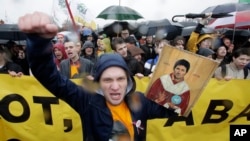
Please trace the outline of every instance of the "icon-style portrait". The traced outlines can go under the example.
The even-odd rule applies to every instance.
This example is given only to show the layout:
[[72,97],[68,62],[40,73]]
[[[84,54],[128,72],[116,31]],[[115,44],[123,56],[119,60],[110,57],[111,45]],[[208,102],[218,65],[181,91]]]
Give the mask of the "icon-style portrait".
[[212,76],[219,63],[215,61],[210,59],[185,50],[181,50],[177,48],[168,45],[162,48],[162,52],[157,63],[151,79],[147,88],[146,93],[146,97],[159,104],[167,108],[174,109],[176,113],[177,113],[181,116],[187,116],[190,112],[195,103],[199,98],[202,92]]
[[187,60],[183,59],[179,59],[174,65],[172,73],[163,75],[156,80],[152,85],[148,92],[147,97],[159,104],[162,105],[167,108],[171,107],[173,109],[178,113],[183,115],[187,108],[189,103],[190,97],[190,89],[188,85],[185,81],[185,76],[188,72],[190,68],[190,64]]

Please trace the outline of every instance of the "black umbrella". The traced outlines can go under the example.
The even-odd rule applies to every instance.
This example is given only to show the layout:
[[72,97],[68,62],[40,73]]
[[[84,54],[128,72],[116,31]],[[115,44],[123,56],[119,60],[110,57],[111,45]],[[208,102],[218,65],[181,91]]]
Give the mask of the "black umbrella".
[[[190,36],[193,31],[195,30],[196,26],[190,26],[182,28],[181,36],[187,37],[185,36]],[[203,27],[201,33],[202,34],[206,34],[215,33],[214,28],[208,27]]]
[[101,12],[97,17],[98,18],[107,19],[120,20],[118,21],[125,20],[137,20],[143,18],[143,16],[141,14],[134,10],[128,7],[124,6],[110,6],[108,7]]
[[1,24],[0,27],[0,39],[13,40],[17,41],[20,40],[24,40],[26,39],[26,35],[22,32],[19,29],[17,25],[18,24]]
[[102,31],[98,33],[103,34],[103,33],[110,37],[114,37],[119,35],[119,32],[120,34],[122,30],[127,29],[128,29],[130,34],[134,34],[135,30],[136,32],[137,27],[136,23],[124,21],[116,21],[112,23],[104,26]]
[[184,21],[180,22],[177,22],[180,24],[184,27],[193,26],[197,26],[198,23],[193,21]]
[[250,31],[249,30],[239,29],[235,29],[225,28],[223,29],[219,32],[222,32],[220,33],[228,37],[238,36],[243,37],[248,37],[246,38],[250,37]]
[[[199,18],[204,18],[208,16],[208,13],[198,13],[200,14],[194,13],[187,13],[189,14],[181,15],[175,15],[172,17],[172,21],[175,22],[179,22],[174,18],[183,17],[192,19]],[[232,14],[224,13],[213,13],[211,16],[211,18],[221,18],[233,16]]]
[[211,13],[215,14],[222,13],[229,13],[239,11],[243,11],[248,10],[250,9],[250,5],[249,3],[245,4],[247,3],[224,3],[226,4],[222,4],[209,7],[202,11],[202,13]]
[[244,46],[250,47],[249,40],[250,36],[250,32],[249,30],[239,29],[224,28],[224,29],[217,30],[222,34],[222,35],[227,37],[230,38],[237,48],[238,47],[244,47],[242,46],[246,47]]
[[180,34],[182,26],[183,25],[178,24],[174,24],[167,19],[164,19],[160,20],[152,20],[145,22],[143,22],[139,24],[137,32],[136,31],[135,36],[150,36],[154,35],[159,38],[163,38],[171,40],[177,35]]

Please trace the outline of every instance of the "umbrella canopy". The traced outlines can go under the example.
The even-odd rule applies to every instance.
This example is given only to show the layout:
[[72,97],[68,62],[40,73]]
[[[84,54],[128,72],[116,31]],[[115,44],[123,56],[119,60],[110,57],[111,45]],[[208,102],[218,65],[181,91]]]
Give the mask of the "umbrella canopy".
[[183,27],[196,26],[197,26],[198,23],[193,21],[184,21],[180,22],[177,23],[181,24]]
[[[222,35],[227,37],[231,39],[235,45],[237,45],[239,47],[247,45],[247,43],[249,47],[249,45],[248,40],[250,36],[250,32],[249,30],[239,29],[224,28],[222,29],[218,29],[218,30]],[[243,45],[244,43],[245,45]]]
[[[27,45],[26,40],[20,40],[18,41],[14,41],[17,45],[26,45],[26,43]],[[0,44],[2,45],[6,45],[9,41],[13,41],[13,40],[0,39]]]
[[138,27],[138,29],[135,34],[135,36],[150,36],[154,35],[159,38],[165,38],[171,40],[177,35],[180,34],[182,26],[181,24],[175,23],[170,22],[168,19],[164,19],[160,20],[152,20],[145,22],[140,23]]
[[250,27],[250,10],[245,10],[247,11],[242,11],[234,12],[230,13],[234,16],[229,17],[214,19],[213,19],[209,22],[209,26],[212,27],[217,28],[215,29],[222,28],[230,28],[245,29],[249,29]]
[[237,29],[233,30],[235,29],[226,28],[224,29],[223,29],[220,31],[222,35],[224,35],[228,37],[238,36],[243,37],[248,37],[246,38],[250,37],[250,31],[248,30],[241,29]]
[[26,36],[23,32],[22,33],[19,29],[17,25],[18,24],[1,24],[0,27],[0,39],[13,40],[17,41],[20,40],[26,40]]
[[[186,26],[188,27],[183,27],[182,29],[181,36],[187,37],[185,36],[190,36],[193,31],[195,30],[196,26]],[[203,27],[201,33],[202,34],[208,34],[215,33],[215,32],[214,28],[208,27]]]
[[213,6],[207,8],[203,11],[201,12],[204,13],[211,13],[215,14],[224,13],[229,13],[238,11],[242,11],[249,10],[250,8],[250,4],[242,3],[224,3],[226,4],[222,4]]
[[106,34],[109,37],[113,37],[118,36],[121,32],[122,30],[127,29],[128,29],[130,34],[134,34],[135,30],[136,32],[137,27],[136,23],[129,22],[125,21],[116,21],[114,22],[104,26],[102,31],[98,33],[102,34]]
[[98,18],[106,19],[121,20],[119,21],[124,20],[137,20],[143,18],[143,16],[141,14],[134,10],[128,7],[124,6],[112,6],[108,7],[101,12],[97,17]]

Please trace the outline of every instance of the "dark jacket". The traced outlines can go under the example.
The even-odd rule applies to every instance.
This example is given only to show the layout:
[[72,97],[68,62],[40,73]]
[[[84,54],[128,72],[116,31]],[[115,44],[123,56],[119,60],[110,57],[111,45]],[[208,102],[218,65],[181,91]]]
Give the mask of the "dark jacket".
[[130,72],[131,72],[132,76],[133,76],[138,73],[142,73],[143,74],[144,73],[142,69],[140,69],[140,64],[134,57],[133,58],[129,52],[128,53],[127,57],[124,58],[125,61],[128,67]]
[[[93,72],[93,69],[94,65],[90,60],[80,57],[80,66],[78,70],[79,74],[73,76],[73,78],[80,78],[82,73],[91,74],[92,76]],[[61,74],[67,77],[67,78],[71,78],[70,63],[70,59],[64,59],[66,60],[62,60],[62,62],[60,64],[60,70]]]
[[[32,36],[29,36],[28,39],[27,46],[29,61],[33,74],[41,84],[57,97],[62,99],[78,112],[81,118],[82,122],[84,138],[85,141],[108,141],[112,135],[113,121],[111,113],[106,104],[105,98],[102,94],[102,91],[97,91],[97,94],[92,94],[88,92],[65,77],[61,76],[57,70],[55,65],[53,61],[53,57],[52,52],[48,51],[51,46],[49,39],[44,39]],[[125,100],[131,112],[132,121],[136,121],[141,120],[142,124],[141,123],[142,127],[146,128],[146,123],[147,119],[168,117],[176,114],[171,110],[165,109],[165,108],[148,99],[141,93],[131,93],[133,90],[133,85],[135,87],[134,81],[129,81],[128,86],[129,90],[126,96]],[[110,66],[119,66],[128,71],[126,64],[121,58],[113,56],[118,56],[115,54],[108,54],[107,56],[113,57],[113,59],[108,61],[103,57],[100,62],[96,64],[95,81],[97,81],[100,76],[105,69]],[[136,94],[138,94],[139,98],[142,108],[135,111],[129,107],[130,97]],[[134,125],[134,135],[135,141],[141,141],[145,140],[146,130],[142,130],[138,133],[136,128]],[[129,77],[129,80],[133,80],[133,77]]]
[[156,57],[157,54],[156,53],[154,49],[155,48],[153,44],[146,44],[142,46],[141,47],[141,48],[144,52],[143,57],[144,61],[143,59],[144,62],[148,60],[148,59],[152,59]]
[[8,62],[1,68],[0,69],[0,73],[8,74],[8,71],[13,71],[17,73],[19,72],[23,72],[22,68],[20,68],[22,67],[17,64],[12,62]]

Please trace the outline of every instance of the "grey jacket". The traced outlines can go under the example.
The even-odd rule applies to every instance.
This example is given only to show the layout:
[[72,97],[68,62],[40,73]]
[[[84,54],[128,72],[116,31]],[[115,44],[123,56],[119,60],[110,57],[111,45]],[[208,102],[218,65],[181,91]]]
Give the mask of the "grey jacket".
[[[93,71],[94,65],[90,60],[80,57],[80,66],[78,70],[79,74],[74,75],[72,78],[81,78],[81,74],[84,73],[93,75]],[[70,59],[67,59],[63,60],[60,64],[60,73],[64,76],[65,76],[70,79],[71,78],[70,73],[71,75],[70,66]]]

